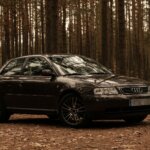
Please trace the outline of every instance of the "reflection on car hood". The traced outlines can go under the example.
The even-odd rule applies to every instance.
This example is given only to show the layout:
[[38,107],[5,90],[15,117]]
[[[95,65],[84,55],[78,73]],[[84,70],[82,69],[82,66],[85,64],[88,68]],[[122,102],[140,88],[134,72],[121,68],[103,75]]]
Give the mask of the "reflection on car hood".
[[[82,84],[86,83],[89,84],[87,83],[97,86],[118,86],[135,85],[142,85],[146,84],[146,82],[137,78],[122,76],[114,76],[106,75],[108,76],[92,75],[84,75],[86,76],[80,75],[72,75],[74,76],[69,76],[63,77],[63,80],[69,84],[84,83]],[[61,80],[62,82],[62,77]]]

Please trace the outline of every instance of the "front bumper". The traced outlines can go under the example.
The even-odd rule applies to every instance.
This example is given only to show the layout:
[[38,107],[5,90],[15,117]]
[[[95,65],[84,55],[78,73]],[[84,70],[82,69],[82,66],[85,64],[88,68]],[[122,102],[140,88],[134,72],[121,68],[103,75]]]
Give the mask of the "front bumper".
[[110,96],[105,96],[99,97],[89,96],[89,95],[84,97],[84,102],[86,106],[88,116],[91,118],[96,119],[121,119],[127,116],[136,115],[149,114],[150,112],[150,103],[146,104],[141,103],[140,102],[138,106],[132,106],[133,104],[131,103],[133,99],[135,103],[136,100],[141,101],[143,100],[150,101],[150,95],[140,95],[128,96],[124,95]]

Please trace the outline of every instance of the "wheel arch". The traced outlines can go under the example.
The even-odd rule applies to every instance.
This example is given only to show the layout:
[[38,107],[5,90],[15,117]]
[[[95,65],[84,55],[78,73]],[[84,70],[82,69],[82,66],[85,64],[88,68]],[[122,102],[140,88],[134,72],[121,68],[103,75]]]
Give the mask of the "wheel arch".
[[64,96],[71,94],[75,94],[81,98],[82,100],[82,98],[81,94],[77,91],[73,89],[66,89],[68,90],[64,90],[60,95],[58,101],[59,106]]

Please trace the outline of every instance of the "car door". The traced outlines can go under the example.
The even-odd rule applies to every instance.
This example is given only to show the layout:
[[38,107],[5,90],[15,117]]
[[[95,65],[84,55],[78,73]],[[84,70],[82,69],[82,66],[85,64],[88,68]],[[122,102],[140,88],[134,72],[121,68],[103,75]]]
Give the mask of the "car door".
[[9,62],[0,73],[1,77],[0,84],[0,89],[1,93],[3,96],[4,101],[7,108],[14,108],[12,109],[19,107],[18,100],[19,102],[20,95],[22,92],[20,86],[21,81],[19,79],[21,75],[22,70],[25,60],[25,58],[20,58],[18,59],[14,59]]
[[49,62],[43,57],[33,57],[29,58],[23,70],[24,70],[24,76],[20,76],[19,80],[21,81],[22,90],[22,94],[23,96],[21,99],[22,103],[20,108],[29,109],[32,111],[39,111],[37,110],[44,111],[51,111],[56,110],[56,106],[57,92],[58,94],[57,88],[57,84],[52,76],[44,76],[42,73],[43,70],[48,70],[52,72],[53,72],[52,68],[50,66]]

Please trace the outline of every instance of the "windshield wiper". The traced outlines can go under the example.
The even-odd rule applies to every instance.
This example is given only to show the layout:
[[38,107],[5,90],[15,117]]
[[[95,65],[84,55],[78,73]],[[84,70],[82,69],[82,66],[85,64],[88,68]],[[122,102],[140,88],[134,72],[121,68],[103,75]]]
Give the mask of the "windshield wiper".
[[95,74],[99,75],[97,74],[103,75],[108,74],[110,73],[101,72],[98,72],[94,73],[89,73],[93,75]]
[[67,76],[76,75],[83,75],[85,74],[77,73],[69,73],[71,74],[66,74],[63,76]]

